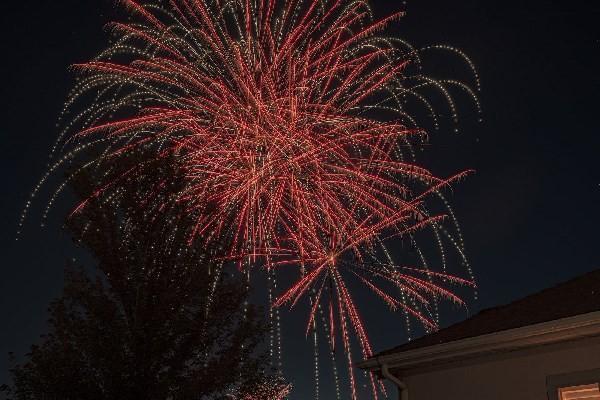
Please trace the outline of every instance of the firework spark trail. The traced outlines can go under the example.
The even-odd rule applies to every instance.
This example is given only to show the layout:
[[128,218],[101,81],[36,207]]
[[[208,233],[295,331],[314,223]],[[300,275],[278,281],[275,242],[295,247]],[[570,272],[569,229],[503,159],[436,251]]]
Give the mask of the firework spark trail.
[[[422,74],[409,74],[409,67],[421,64],[419,52],[397,39],[378,36],[387,25],[403,16],[400,12],[374,22],[367,2],[344,0],[262,0],[223,2],[219,0],[172,0],[161,2],[122,0],[134,21],[109,24],[116,41],[93,61],[74,66],[81,76],[67,103],[67,110],[84,101],[89,107],[73,116],[51,152],[64,146],[65,154],[53,164],[31,196],[35,196],[52,171],[96,147],[101,154],[80,169],[109,167],[104,180],[98,182],[92,198],[115,198],[136,181],[131,176],[146,174],[156,159],[172,160],[185,176],[185,187],[174,196],[195,219],[188,243],[218,244],[223,247],[222,261],[235,261],[241,269],[264,265],[270,272],[298,266],[303,276],[272,303],[273,307],[296,303],[311,291],[314,295],[307,327],[308,334],[322,301],[328,306],[327,336],[334,348],[338,329],[350,364],[350,331],[355,333],[364,358],[373,354],[364,324],[342,274],[349,273],[394,310],[398,309],[422,322],[429,329],[436,329],[437,299],[463,302],[442,284],[473,285],[473,280],[447,274],[444,240],[448,240],[468,269],[462,238],[454,216],[441,192],[466,173],[440,179],[415,163],[412,145],[425,135],[405,107],[404,99],[411,98],[423,104],[437,126],[437,116],[431,103],[420,90],[430,87],[438,91],[447,102],[453,118],[457,118],[455,104],[447,88],[456,87],[471,96],[479,107],[474,91],[457,80],[436,80]],[[413,237],[416,231],[431,229],[440,250],[442,272],[431,272],[419,247],[422,268],[395,266],[384,242],[395,237]],[[455,234],[444,227],[444,215],[429,212],[428,203],[438,198],[447,208]],[[148,205],[160,209],[167,200],[155,196],[170,177],[166,175],[148,195]],[[120,170],[120,161],[142,153],[149,161],[143,160]],[[472,63],[462,52],[446,46],[431,46],[424,50],[441,49],[456,53],[473,69]],[[349,367],[352,395],[356,399],[355,377]],[[392,113],[394,118],[377,118],[377,112]],[[64,182],[52,196],[52,203],[65,186]],[[75,208],[75,214],[86,207],[86,200]],[[377,396],[376,384],[371,378],[372,391]],[[398,294],[384,287],[389,284]]]

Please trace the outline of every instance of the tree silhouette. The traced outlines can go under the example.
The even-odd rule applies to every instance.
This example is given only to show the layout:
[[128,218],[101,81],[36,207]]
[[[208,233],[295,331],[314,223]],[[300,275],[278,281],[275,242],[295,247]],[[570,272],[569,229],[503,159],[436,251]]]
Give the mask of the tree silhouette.
[[[226,267],[218,258],[219,248],[207,249],[189,241],[189,232],[171,227],[194,226],[172,218],[183,218],[176,202],[167,201],[178,183],[176,168],[164,163],[157,166],[157,175],[164,176],[159,168],[171,168],[173,179],[169,182],[157,182],[152,175],[133,177],[132,186],[140,189],[107,197],[95,196],[91,189],[96,174],[116,174],[130,167],[126,165],[94,172],[78,173],[72,186],[79,197],[85,200],[84,206],[67,220],[67,227],[76,242],[94,255],[97,265],[93,274],[73,264],[67,268],[64,294],[50,305],[50,332],[38,347],[33,345],[26,362],[12,368],[13,386],[2,389],[9,397],[17,400],[34,399],[190,399],[255,398],[258,393],[271,393],[260,398],[282,398],[287,390],[281,381],[270,377],[261,343],[266,330],[258,309],[247,302],[248,288],[244,279],[232,273],[225,273]],[[144,185],[152,185],[154,196],[148,197]],[[132,168],[141,160],[131,160]]]

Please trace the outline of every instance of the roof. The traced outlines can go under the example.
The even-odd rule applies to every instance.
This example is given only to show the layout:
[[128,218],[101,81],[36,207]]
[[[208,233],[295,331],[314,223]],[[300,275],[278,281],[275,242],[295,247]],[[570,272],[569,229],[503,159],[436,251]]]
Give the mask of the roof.
[[592,312],[600,310],[600,268],[576,278],[505,305],[484,310],[470,318],[456,324],[394,348],[377,354],[376,357],[417,349],[493,333]]
[[[392,368],[396,376],[408,376],[422,372],[423,367],[428,370],[452,368],[456,362],[478,358],[484,362],[489,355],[495,356],[499,354],[567,342],[572,342],[582,339],[596,341],[600,338],[600,310],[577,315],[482,335],[389,354],[370,358],[357,364],[359,368],[384,375],[384,365],[387,369]],[[582,341],[577,346],[584,345]]]

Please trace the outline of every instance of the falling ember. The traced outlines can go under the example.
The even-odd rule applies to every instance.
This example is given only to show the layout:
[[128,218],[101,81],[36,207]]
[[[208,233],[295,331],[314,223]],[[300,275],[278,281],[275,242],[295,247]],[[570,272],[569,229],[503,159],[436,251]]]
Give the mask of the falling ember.
[[[173,0],[160,2],[121,0],[130,12],[133,22],[109,24],[115,42],[94,60],[74,67],[81,74],[64,111],[72,116],[54,149],[67,148],[35,189],[34,196],[50,174],[71,159],[88,157],[75,175],[87,169],[107,170],[90,197],[114,202],[135,183],[135,177],[156,171],[156,160],[170,161],[181,171],[185,185],[169,198],[158,196],[173,178],[165,175],[146,196],[156,210],[172,201],[183,204],[196,223],[188,229],[190,241],[223,248],[219,256],[244,268],[263,266],[271,272],[293,268],[301,271],[301,278],[274,301],[272,305],[294,304],[307,295],[312,303],[307,332],[313,328],[322,304],[325,308],[326,333],[333,348],[338,334],[347,353],[353,398],[357,397],[351,363],[350,336],[353,331],[365,358],[372,354],[367,331],[344,277],[354,278],[391,308],[421,322],[428,329],[437,329],[435,310],[440,298],[462,304],[462,300],[442,284],[474,285],[472,277],[465,279],[446,273],[446,246],[453,249],[469,269],[459,228],[442,191],[467,173],[441,179],[415,163],[412,146],[423,140],[424,133],[404,105],[412,99],[423,105],[437,125],[437,112],[420,90],[429,87],[437,90],[447,101],[451,115],[456,119],[456,107],[447,89],[457,87],[478,100],[468,85],[452,80],[438,80],[408,71],[420,62],[420,52],[394,38],[377,36],[387,25],[403,16],[399,12],[374,23],[367,2],[344,0],[255,0],[224,2],[220,0]],[[441,258],[440,273],[430,270],[419,248],[422,267],[398,267],[384,244],[393,237],[414,240],[417,231],[432,230]],[[428,203],[438,201],[449,210],[442,214],[431,213]],[[454,48],[439,46],[424,50],[443,49],[457,54],[474,70],[468,58]],[[83,101],[89,106],[76,114],[72,110]],[[51,198],[51,204],[66,185],[65,181]],[[75,208],[75,213],[85,209],[86,200]],[[371,377],[372,392],[377,396],[377,385]]]

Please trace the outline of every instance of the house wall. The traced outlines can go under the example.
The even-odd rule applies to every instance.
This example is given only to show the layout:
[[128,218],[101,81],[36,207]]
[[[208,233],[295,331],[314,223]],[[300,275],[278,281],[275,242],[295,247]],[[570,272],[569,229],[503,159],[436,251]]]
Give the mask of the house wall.
[[547,400],[547,379],[553,375],[566,374],[575,372],[600,368],[600,337],[581,339],[573,342],[557,344],[499,354],[417,370],[396,372],[408,386],[410,400]]

